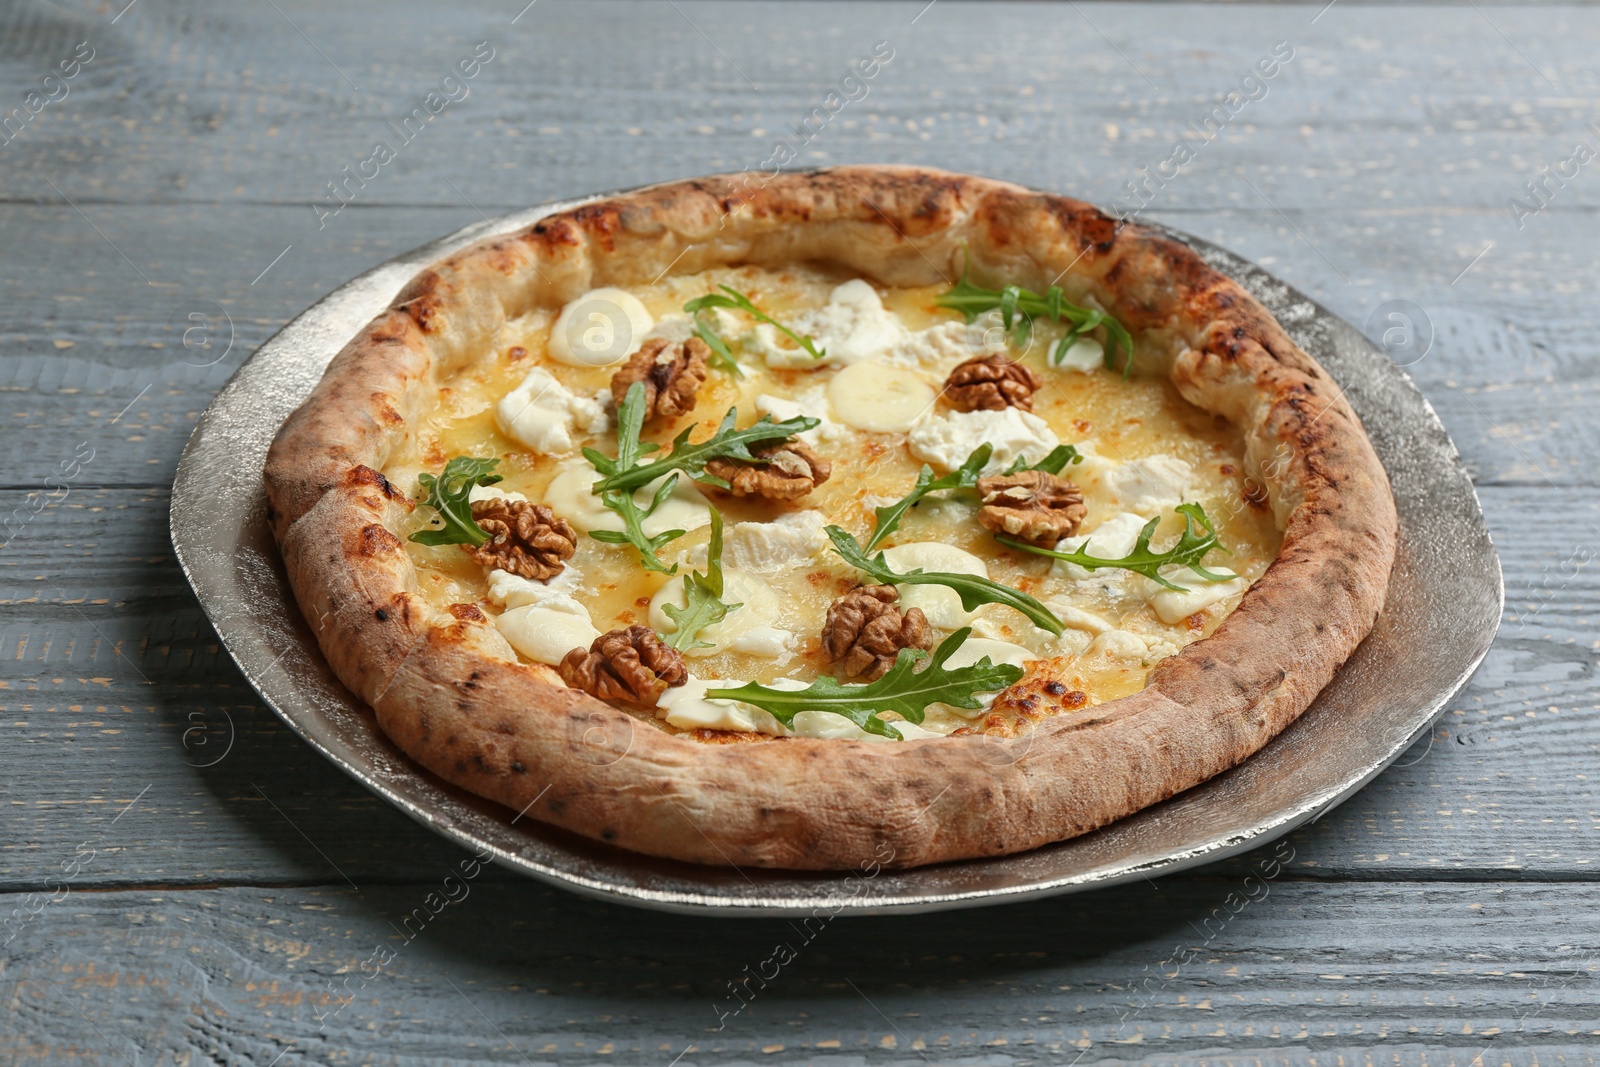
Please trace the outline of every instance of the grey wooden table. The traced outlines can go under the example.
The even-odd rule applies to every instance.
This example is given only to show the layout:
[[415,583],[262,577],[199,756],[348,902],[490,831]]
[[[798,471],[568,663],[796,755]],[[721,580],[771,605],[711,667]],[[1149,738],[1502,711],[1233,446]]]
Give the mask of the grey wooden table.
[[[1600,234],[1600,10],[1569,6],[1145,5],[586,3],[475,0],[471,4],[21,0],[0,12],[0,429],[0,604],[0,1063],[469,1063],[1013,1063],[1572,1064],[1600,1060],[1600,816],[1592,784],[1600,725],[1596,627],[1600,350],[1594,319]],[[781,141],[802,165],[843,161],[913,162],[986,173],[1110,204],[1185,143],[1196,159],[1146,197],[1144,213],[1253,257],[1379,338],[1386,330],[1474,471],[1506,568],[1509,608],[1496,648],[1429,738],[1343,807],[1266,852],[1148,884],[1032,904],[924,917],[836,920],[741,1012],[726,1018],[730,986],[795,935],[786,921],[676,918],[595,903],[487,869],[412,938],[398,928],[466,857],[363,791],[299,742],[253,697],[207,625],[168,547],[165,512],[176,459],[201,409],[242,360],[279,326],[347,277],[481,216],[569,195],[763,163]],[[876,46],[893,57],[869,82],[842,81]],[[441,106],[404,142],[395,129],[436,91]],[[1293,50],[1271,79],[1246,77],[1276,46]],[[442,79],[473,54],[491,55],[465,83]],[[1212,141],[1194,132],[1219,103],[1228,111]],[[1266,869],[1268,893],[1239,897],[1246,874]],[[355,182],[380,139],[399,151]]]

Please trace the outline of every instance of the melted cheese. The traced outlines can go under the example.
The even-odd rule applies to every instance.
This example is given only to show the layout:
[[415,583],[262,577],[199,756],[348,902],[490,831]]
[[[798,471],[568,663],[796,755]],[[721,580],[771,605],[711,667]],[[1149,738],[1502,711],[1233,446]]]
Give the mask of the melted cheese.
[[982,444],[990,444],[994,450],[984,470],[988,473],[1003,469],[1019,458],[1035,461],[1041,459],[1060,443],[1048,422],[1036,415],[1010,407],[997,411],[954,412],[929,418],[912,428],[906,437],[911,455],[944,471],[956,469]]
[[[921,606],[942,634],[969,624],[975,631],[962,655],[1003,644],[1008,663],[1029,655],[1051,660],[1051,675],[1087,695],[1089,706],[1138,690],[1154,663],[1211,632],[1276,555],[1281,538],[1272,514],[1242,500],[1244,447],[1239,433],[1187,404],[1169,382],[1105,372],[1091,343],[1080,341],[1060,368],[1045,362],[1062,328],[1040,321],[1027,351],[1010,350],[995,312],[968,324],[932,302],[942,288],[894,289],[808,267],[774,272],[743,266],[669,278],[630,290],[645,315],[623,313],[631,345],[649,335],[680,341],[694,328],[681,306],[723,284],[750,295],[760,308],[829,349],[820,363],[741,313],[717,309],[707,319],[739,354],[743,378],[712,370],[691,413],[647,427],[645,437],[663,445],[694,422],[691,440],[703,440],[732,406],[740,424],[807,413],[824,421],[806,439],[833,466],[830,480],[799,501],[781,504],[705,494],[685,478],[645,529],[690,531],[661,550],[664,560],[703,571],[711,501],[727,520],[724,570],[763,583],[723,625],[716,648],[692,658],[696,675],[797,687],[834,670],[820,650],[819,636],[829,603],[861,578],[834,554],[821,528],[832,522],[863,538],[872,530],[873,508],[903,497],[925,462],[942,474],[986,442],[996,446],[990,470],[1042,457],[1059,442],[1073,443],[1086,458],[1064,473],[1083,489],[1088,515],[1076,542],[1087,536],[1096,555],[1122,555],[1150,517],[1159,518],[1155,546],[1171,544],[1182,527],[1172,505],[1194,500],[1213,518],[1237,579],[1207,584],[1182,568],[1182,594],[1117,569],[1086,572],[998,547],[976,520],[976,497],[963,491],[933,496],[908,512],[886,543],[893,568],[968,571],[1023,589],[1053,609],[1067,629],[1053,636],[1009,608],[992,605],[967,613],[952,590],[904,586],[901,604]],[[507,324],[493,350],[445,385],[434,408],[383,472],[405,489],[455,455],[495,455],[505,480],[473,497],[503,494],[545,502],[581,532],[622,527],[589,489],[598,475],[577,455],[551,456],[499,414],[499,403],[542,368],[572,397],[602,405],[615,367],[573,358],[571,324],[582,309],[580,297],[557,330],[552,309],[534,309]],[[654,608],[681,594],[681,578],[641,570],[635,550],[580,538],[567,572],[546,584],[488,574],[457,547],[407,544],[424,595],[439,609],[462,602],[482,604],[526,660],[550,661],[616,626],[662,623]],[[907,429],[859,429],[849,409],[865,391],[838,386],[846,373],[868,383],[882,379],[882,368],[909,373],[936,392],[958,362],[1006,350],[1046,378],[1032,411],[960,413],[939,400]],[[675,688],[661,720],[665,729],[748,729],[774,734],[777,720],[744,705],[706,709]],[[563,402],[552,407],[574,450],[587,446],[614,455],[611,429]],[[912,737],[981,728],[991,713],[935,708],[920,727],[902,724]],[[860,729],[837,715],[814,711],[791,731],[857,737]],[[431,510],[420,506],[394,530],[403,538],[432,521]]]

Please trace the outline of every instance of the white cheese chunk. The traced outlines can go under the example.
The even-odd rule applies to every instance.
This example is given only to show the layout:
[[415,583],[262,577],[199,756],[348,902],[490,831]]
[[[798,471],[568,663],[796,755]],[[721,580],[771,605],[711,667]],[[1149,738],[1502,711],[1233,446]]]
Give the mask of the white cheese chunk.
[[[931,572],[960,573],[988,576],[987,566],[982,559],[957,547],[939,542],[913,542],[892,547],[884,551],[885,562],[894,570],[901,573],[915,569]],[[931,625],[942,630],[952,631],[970,624],[975,614],[964,609],[959,595],[955,590],[939,585],[899,585],[900,605],[903,611],[914,607],[921,609]]]
[[572,649],[589,647],[601,634],[593,625],[586,608],[570,597],[558,595],[544,600],[511,608],[496,617],[495,623],[499,632],[518,653],[533,661],[554,666]]
[[552,324],[547,347],[549,356],[558,362],[573,366],[608,366],[621,362],[639,349],[654,323],[651,315],[637,297],[619,288],[605,287],[592,290],[565,305]]
[[930,738],[939,738],[945,735],[920,725],[905,721],[897,720],[888,720],[889,728],[900,734],[901,738],[906,741]]
[[1112,630],[1097,636],[1085,656],[1098,656],[1141,665],[1150,665],[1181,650],[1181,644],[1173,641],[1163,634],[1143,634],[1126,630]]
[[961,362],[981,356],[1006,352],[1008,347],[998,311],[980,316],[972,325],[959,321],[942,322],[923,330],[907,334],[886,353],[882,360],[895,365],[913,367],[944,375]]
[[1249,584],[1245,579],[1224,568],[1207,567],[1211,573],[1233,575],[1228,580],[1217,582],[1207,581],[1186,566],[1169,566],[1160,569],[1161,575],[1169,581],[1185,587],[1186,592],[1170,589],[1148,579],[1142,579],[1145,597],[1158,617],[1165,623],[1176,624],[1190,616],[1226,599],[1244,592]]
[[1104,366],[1104,347],[1098,340],[1086,337],[1080,337],[1062,352],[1058,344],[1052,343],[1046,360],[1051,367],[1082,372],[1091,372]]
[[769,713],[738,701],[706,698],[706,690],[716,688],[738,688],[744,682],[697,678],[691,674],[684,685],[668,688],[657,701],[658,716],[671,725],[684,730],[701,729],[754,732],[777,736],[787,735],[789,731]]
[[[1145,517],[1129,512],[1124,512],[1105,520],[1088,532],[1064,539],[1057,544],[1057,551],[1077,551],[1087,546],[1088,553],[1101,559],[1117,559],[1127,556],[1135,546],[1138,536],[1148,521]],[[1092,572],[1075,564],[1056,559],[1051,568],[1052,574],[1082,581],[1092,577],[1119,581],[1131,572],[1107,568]]]
[[897,743],[894,738],[869,733],[845,716],[819,710],[802,710],[792,717],[792,730],[795,736],[822,739]]
[[850,436],[850,429],[833,421],[825,388],[820,386],[788,398],[765,394],[758,394],[754,400],[755,407],[761,414],[780,421],[809,416],[818,420],[818,426],[795,436],[803,442],[814,447],[834,444]]
[[806,564],[828,548],[830,543],[824,529],[827,521],[821,512],[812,509],[783,514],[769,522],[747,522],[734,524],[726,535],[724,563],[731,567],[749,571],[770,572],[789,569]]
[[955,651],[945,663],[946,668],[953,669],[974,665],[980,659],[986,657],[994,664],[1005,664],[1020,666],[1038,658],[1029,649],[1010,642],[979,637],[970,636]]
[[472,503],[482,500],[505,500],[513,502],[526,502],[526,496],[517,492],[503,490],[494,485],[486,486],[474,485],[469,488],[468,501]]
[[822,308],[803,311],[784,320],[787,327],[799,334],[811,337],[815,345],[825,351],[825,358],[820,363],[768,324],[758,324],[747,346],[762,354],[770,367],[811,369],[827,364],[842,366],[880,357],[905,336],[907,331],[895,315],[884,308],[878,293],[865,280],[855,279],[835,287]]
[[[624,525],[621,516],[604,506],[600,497],[589,490],[600,476],[586,460],[574,459],[561,464],[544,494],[544,502],[558,515],[583,532],[594,530],[623,531]],[[674,489],[655,514],[641,524],[649,537],[671,529],[690,531],[710,525],[710,506],[695,488],[691,480],[680,475]],[[641,509],[649,505],[655,492],[668,475],[636,490],[634,498]]]
[[[793,633],[776,625],[783,613],[779,598],[767,581],[757,575],[737,569],[725,568],[723,602],[741,605],[730,611],[722,621],[699,631],[698,640],[710,646],[685,650],[687,656],[709,656],[729,649],[752,655],[780,657],[792,650],[797,639]],[[675,633],[676,623],[664,612],[668,604],[681,609],[687,603],[683,580],[672,580],[663,585],[652,598],[649,609],[649,625],[659,633]]]
[[874,362],[862,362],[847,366],[834,375],[827,388],[827,396],[833,412],[840,421],[857,430],[882,433],[906,431],[927,415],[937,401],[938,393],[919,373]]
[[925,419],[908,432],[908,446],[913,456],[946,472],[960,466],[976,448],[985,443],[992,445],[993,453],[984,471],[992,472],[1008,466],[1020,456],[1035,461],[1040,460],[1060,443],[1045,420],[1013,406],[998,411],[984,410],[951,413]]
[[1093,613],[1060,599],[1053,599],[1045,602],[1048,609],[1067,627],[1081,631],[1095,637],[1114,628],[1111,623]]
[[577,430],[589,434],[602,433],[609,429],[610,421],[605,405],[599,400],[576,395],[542,367],[533,367],[518,386],[501,399],[496,408],[496,421],[506,434],[533,452],[548,455],[558,455],[570,452],[574,449],[573,432]]
[[501,569],[492,569],[488,576],[488,600],[507,609],[533,604],[544,604],[555,600],[570,601],[576,605],[575,595],[582,592],[582,577],[577,567],[568,563],[559,574],[546,581],[535,581]]
[[1163,453],[1119,464],[1103,475],[1105,492],[1114,506],[1149,518],[1170,510],[1184,501],[1193,472],[1191,464]]

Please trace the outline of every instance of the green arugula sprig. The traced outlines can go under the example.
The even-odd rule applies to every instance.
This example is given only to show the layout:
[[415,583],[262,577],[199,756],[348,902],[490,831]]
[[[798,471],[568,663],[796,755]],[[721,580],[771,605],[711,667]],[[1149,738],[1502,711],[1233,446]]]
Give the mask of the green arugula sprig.
[[1082,462],[1083,458],[1073,445],[1059,445],[1042,459],[1034,463],[1028,463],[1025,456],[1019,456],[1002,474],[1013,475],[1026,470],[1042,471],[1054,475],[1059,475],[1068,465]]
[[711,364],[741,379],[743,374],[728,344],[703,313],[713,308],[723,308],[745,312],[760,321],[771,325],[793,341],[814,359],[820,360],[826,356],[826,349],[819,349],[810,336],[800,335],[757,308],[749,298],[737,290],[725,285],[718,285],[723,293],[711,293],[694,299],[685,304],[683,310],[693,317],[697,333],[713,352]]
[[876,521],[875,529],[862,551],[871,552],[891,533],[898,528],[905,514],[930,493],[946,490],[974,488],[983,468],[992,456],[993,447],[986,443],[975,449],[959,467],[942,476],[935,477],[932,468],[926,465],[922,467],[910,492],[898,501],[875,509]]
[[959,573],[925,571],[920,568],[905,572],[896,572],[887,565],[883,552],[870,557],[851,534],[839,527],[830,525],[824,529],[842,559],[880,584],[901,585],[940,585],[954,590],[959,595],[964,611],[973,611],[984,604],[997,603],[1017,610],[1041,628],[1059,636],[1065,625],[1039,601],[1021,591],[979,575]]
[[[959,467],[942,476],[935,477],[931,467],[923,465],[910,492],[898,501],[875,509],[876,526],[863,551],[870,552],[899,526],[905,514],[929,494],[940,491],[975,488],[984,468],[992,455],[993,447],[986,443],[974,450]],[[1068,464],[1082,461],[1073,445],[1060,445],[1037,463],[1029,464],[1025,456],[1020,456],[1002,473],[1009,475],[1025,470],[1039,470],[1058,475]]]
[[1012,333],[1018,346],[1025,344],[1031,332],[1033,320],[1041,316],[1068,323],[1068,331],[1057,344],[1053,359],[1060,359],[1077,339],[1102,326],[1106,334],[1105,363],[1109,369],[1119,370],[1117,355],[1119,351],[1125,355],[1120,367],[1125,378],[1132,372],[1132,336],[1115,318],[1100,310],[1077,305],[1067,300],[1060,286],[1051,286],[1044,296],[1012,284],[999,291],[976,286],[965,272],[960,281],[949,290],[936,298],[936,305],[960,311],[970,324],[983,312],[999,309],[1005,329]]
[[[775,422],[768,416],[743,429],[735,428],[737,408],[729,408],[715,436],[698,444],[691,444],[688,439],[697,424],[692,424],[676,437],[668,454],[650,463],[638,464],[638,456],[658,451],[659,445],[638,442],[638,433],[643,419],[644,395],[642,383],[634,383],[618,410],[618,459],[613,461],[593,449],[585,448],[582,453],[604,477],[594,484],[592,491],[597,494],[639,488],[669,473],[682,471],[695,481],[725,489],[729,487],[726,481],[706,472],[705,467],[710,460],[721,458],[759,462],[762,458],[750,452],[750,446],[768,441],[785,439],[818,426],[821,420],[805,416]],[[624,462],[625,445],[630,450],[631,462]]]
[[435,509],[443,527],[422,530],[412,534],[410,541],[431,546],[458,544],[476,547],[488,541],[490,536],[479,527],[472,517],[470,499],[471,488],[499,483],[503,477],[492,472],[499,460],[460,456],[449,460],[440,476],[424,473],[419,476],[419,496],[424,496],[423,504]]
[[1205,581],[1216,582],[1231,580],[1236,575],[1215,573],[1202,566],[1203,559],[1213,549],[1225,552],[1211,522],[1199,503],[1183,503],[1175,509],[1185,519],[1185,528],[1178,542],[1170,549],[1159,553],[1150,547],[1150,542],[1160,522],[1160,517],[1152,518],[1142,529],[1131,552],[1118,560],[1091,555],[1089,540],[1076,550],[1066,551],[1044,548],[999,535],[995,539],[1008,547],[1072,563],[1091,571],[1107,568],[1128,570],[1142,575],[1166,588],[1178,591],[1187,591],[1186,587],[1174,583],[1160,573],[1161,568],[1174,565],[1185,566]]
[[[816,709],[844,716],[870,734],[901,739],[890,723],[878,717],[880,712],[894,712],[915,725],[924,721],[925,709],[935,702],[973,711],[984,706],[976,694],[1002,691],[1022,678],[1023,668],[1008,664],[994,664],[985,656],[970,666],[951,669],[944,665],[972,632],[970,628],[963,628],[949,635],[932,654],[919,650],[901,649],[892,668],[876,681],[863,685],[842,683],[831,677],[821,676],[804,689],[786,691],[751,682],[738,688],[708,689],[706,698],[737,700],[765,710],[791,728],[797,712]],[[919,671],[918,664],[925,659],[929,662]]]
[[723,602],[724,580],[721,565],[723,542],[723,522],[719,510],[712,508],[707,570],[705,574],[693,572],[684,576],[685,606],[681,608],[672,604],[665,605],[663,611],[676,627],[672,633],[663,636],[663,642],[679,651],[716,647],[709,642],[698,640],[699,631],[722,621],[731,612],[743,604]]
[[[597,480],[592,489],[601,499],[603,505],[622,517],[624,531],[590,530],[591,539],[610,544],[631,544],[639,551],[643,565],[649,570],[670,574],[677,573],[677,564],[667,566],[656,553],[666,544],[685,535],[685,530],[667,530],[650,537],[644,532],[643,523],[661,507],[676,487],[680,475],[673,471],[656,489],[648,505],[641,509],[634,496],[636,489],[656,479],[648,478],[622,488],[604,488]],[[638,469],[641,456],[657,451],[660,446],[640,439],[645,412],[646,395],[643,383],[633,383],[618,407],[617,437],[618,441],[617,457],[613,460],[590,448],[583,449],[583,454],[601,475],[615,476]]]

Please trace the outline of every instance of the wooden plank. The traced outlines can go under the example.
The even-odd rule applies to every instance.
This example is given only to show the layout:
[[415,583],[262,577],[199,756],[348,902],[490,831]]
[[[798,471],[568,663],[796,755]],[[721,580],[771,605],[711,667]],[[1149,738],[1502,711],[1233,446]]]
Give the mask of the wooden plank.
[[[305,246],[288,238],[296,216],[290,207],[229,208],[206,205],[86,208],[95,225],[160,285],[148,287],[87,222],[69,209],[0,204],[0,232],[46,257],[51,269],[41,272],[22,256],[0,261],[1,425],[30,442],[0,476],[0,486],[39,486],[83,446],[96,450],[85,484],[112,486],[167,486],[196,418],[230,373],[277,328],[349,277],[477,218],[465,207],[353,209],[323,245]],[[1592,456],[1600,451],[1600,424],[1590,416],[1600,397],[1600,347],[1585,310],[1600,293],[1590,261],[1600,234],[1600,214],[1548,221],[1537,257],[1489,256],[1453,288],[1449,278],[1466,260],[1456,246],[1457,214],[1442,210],[1418,214],[1377,211],[1345,220],[1291,223],[1269,212],[1206,212],[1162,215],[1170,222],[1262,262],[1376,337],[1384,330],[1372,317],[1387,300],[1406,299],[1422,308],[1435,338],[1429,352],[1407,368],[1444,419],[1480,483],[1596,485]],[[190,313],[222,324],[206,346],[191,325]],[[288,244],[296,245],[258,283],[251,283]],[[1296,230],[1310,228],[1314,249]]]
[[[102,826],[146,785],[151,786],[85,879],[95,885],[301,882],[320,879],[410,880],[446,847],[325,763],[258,702],[207,626],[166,547],[164,492],[80,489],[44,509],[0,552],[0,660],[5,663],[0,705],[10,726],[4,740],[8,831],[0,837],[0,887],[35,886],[52,869],[54,855]],[[1327,877],[1591,877],[1600,862],[1600,813],[1589,778],[1597,754],[1594,615],[1600,575],[1592,561],[1596,505],[1561,490],[1529,487],[1485,490],[1489,521],[1498,536],[1508,581],[1508,616],[1500,639],[1482,670],[1454,702],[1437,732],[1335,813],[1297,835],[1297,871]],[[0,514],[15,514],[26,494],[0,492]]]
[[[1127,3],[1046,9],[1024,4],[989,4],[981,18],[984,36],[1023,43],[1016,52],[973,48],[974,15],[958,6],[842,5],[608,4],[606,17],[630,34],[603,38],[585,5],[540,4],[511,23],[523,4],[480,1],[440,11],[416,0],[384,9],[410,36],[406,49],[373,49],[367,10],[302,2],[215,10],[192,2],[136,8],[114,25],[40,5],[17,6],[0,21],[0,35],[20,42],[0,59],[0,82],[19,92],[87,37],[98,51],[62,101],[47,106],[15,140],[0,197],[50,200],[47,176],[74,200],[255,202],[307,204],[386,138],[398,156],[355,193],[358,203],[459,204],[441,172],[481,205],[500,205],[687,174],[759,166],[779,138],[795,142],[802,165],[868,158],[1004,173],[1042,186],[1079,188],[1109,202],[1142,166],[1154,167],[1282,39],[1296,55],[1227,125],[1190,172],[1161,191],[1163,203],[1180,208],[1252,205],[1258,194],[1228,175],[1239,166],[1286,210],[1445,204],[1503,209],[1523,180],[1581,136],[1597,77],[1581,43],[1600,27],[1600,15],[1583,7],[1539,7],[1490,18],[1466,6],[1320,8],[1240,6],[1221,19],[1201,5],[1163,5],[1159,17]],[[408,144],[391,129],[480,41],[492,40],[496,57]],[[881,39],[894,49],[893,59],[807,143],[792,131]],[[1574,183],[1559,204],[1600,204],[1600,191]]]
[[1176,879],[1085,896],[948,915],[727,922],[628,910],[529,885],[493,885],[465,877],[469,859],[437,866],[415,886],[66,893],[50,904],[0,897],[0,909],[43,907],[7,947],[6,996],[14,1012],[0,1043],[8,1062],[193,1062],[405,1064],[528,1063],[708,1064],[756,1062],[1007,1064],[1126,1062],[1299,1065],[1400,1063],[1595,1064],[1600,891],[1593,884],[1318,884],[1271,877],[1271,858],[1247,878]]

